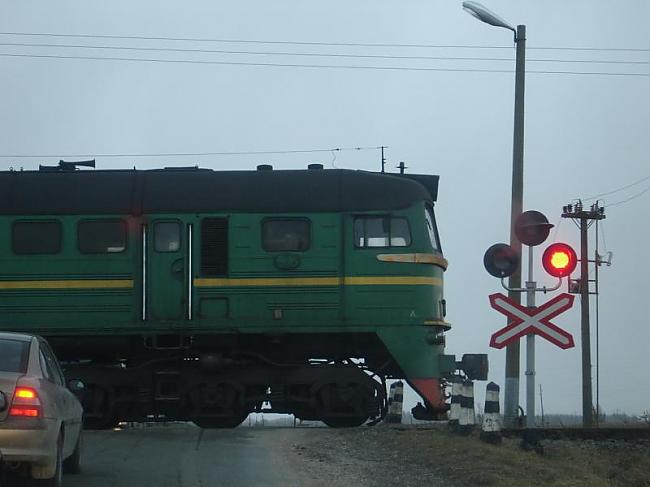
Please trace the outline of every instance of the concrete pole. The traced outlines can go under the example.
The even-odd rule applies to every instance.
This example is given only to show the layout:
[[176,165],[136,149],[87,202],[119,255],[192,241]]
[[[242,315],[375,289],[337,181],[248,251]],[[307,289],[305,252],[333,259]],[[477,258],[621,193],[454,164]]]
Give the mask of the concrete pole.
[[[510,245],[520,257],[522,246],[514,231],[515,222],[523,210],[523,167],[524,145],[524,112],[526,25],[518,25],[515,36],[516,50],[515,104],[514,111],[513,155],[512,182],[511,223]],[[519,402],[520,348],[519,340],[506,347],[506,361],[504,403],[504,419],[506,427],[515,427]],[[521,271],[519,268],[509,279],[509,288],[521,288]],[[510,291],[509,297],[519,303],[521,302],[519,293]]]
[[592,389],[591,362],[590,333],[589,299],[588,250],[588,220],[583,214],[580,220],[581,246],[581,279],[580,283],[581,293],[581,334],[582,356],[582,375],[583,397],[583,428],[593,428]]

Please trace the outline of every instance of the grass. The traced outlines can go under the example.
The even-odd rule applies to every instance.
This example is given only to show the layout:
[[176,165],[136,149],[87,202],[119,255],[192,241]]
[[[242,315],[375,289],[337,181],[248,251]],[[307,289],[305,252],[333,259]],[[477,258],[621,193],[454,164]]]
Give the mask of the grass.
[[[478,439],[478,434],[462,437],[445,430],[427,430],[423,431],[400,432],[397,437],[407,434],[415,436],[408,443],[417,443],[422,454],[419,460],[428,463],[451,480],[467,485],[532,486],[602,486],[621,485],[650,486],[650,445],[642,443],[551,440],[543,441],[543,454],[525,450],[520,447],[520,440],[516,438],[504,438],[501,445],[486,444]],[[432,463],[431,458],[439,459]],[[440,462],[441,457],[447,461]]]

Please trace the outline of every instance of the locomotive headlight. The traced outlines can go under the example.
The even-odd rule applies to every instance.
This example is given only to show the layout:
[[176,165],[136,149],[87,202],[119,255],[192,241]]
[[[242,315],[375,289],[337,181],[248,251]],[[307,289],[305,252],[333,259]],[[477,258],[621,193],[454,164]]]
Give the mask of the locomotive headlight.
[[445,336],[442,330],[437,331],[431,331],[426,335],[425,340],[429,345],[440,345],[445,346]]

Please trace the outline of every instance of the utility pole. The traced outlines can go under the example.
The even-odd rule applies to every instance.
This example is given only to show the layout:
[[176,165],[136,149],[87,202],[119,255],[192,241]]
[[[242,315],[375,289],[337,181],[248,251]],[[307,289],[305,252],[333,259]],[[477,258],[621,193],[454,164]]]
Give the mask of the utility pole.
[[[524,138],[525,67],[526,25],[517,25],[516,28],[476,1],[464,1],[462,5],[464,10],[482,22],[493,26],[510,30],[514,33],[514,40],[516,47],[514,120],[513,143],[512,190],[510,246],[521,259],[522,244],[515,235],[514,226],[517,219],[523,210],[523,184]],[[506,347],[506,355],[504,405],[504,424],[510,428],[515,427],[516,423],[519,401],[520,349],[519,341],[515,341]],[[509,277],[508,287],[513,289],[521,287],[521,272],[518,270]],[[520,303],[519,293],[510,292],[509,297]]]
[[385,171],[385,167],[386,161],[384,153],[384,150],[388,147],[384,146],[382,146],[380,147],[381,151],[381,172],[384,173]]
[[594,204],[588,210],[583,208],[583,202],[579,200],[575,205],[569,204],[563,208],[562,217],[579,221],[581,240],[580,265],[581,271],[579,286],[579,292],[581,296],[581,337],[582,359],[582,375],[583,427],[588,428],[593,427],[594,421],[593,417],[591,359],[589,300],[590,291],[589,286],[589,273],[588,266],[589,262],[588,251],[588,229],[594,221],[605,219],[604,208]]

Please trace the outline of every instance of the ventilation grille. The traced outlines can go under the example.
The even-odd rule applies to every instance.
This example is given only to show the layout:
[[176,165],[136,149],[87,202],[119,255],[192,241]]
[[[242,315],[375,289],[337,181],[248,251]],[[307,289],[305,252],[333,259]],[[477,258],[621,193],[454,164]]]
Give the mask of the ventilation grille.
[[226,276],[228,272],[228,222],[226,218],[204,218],[201,223],[201,274],[205,276]]

